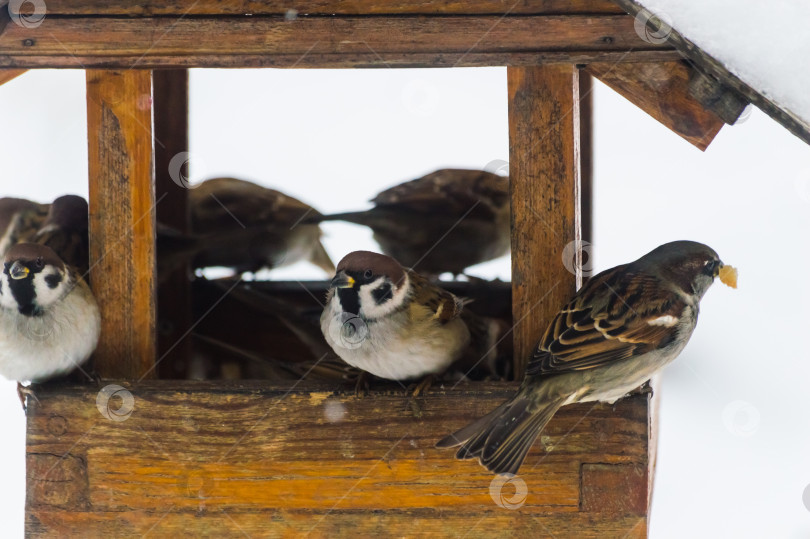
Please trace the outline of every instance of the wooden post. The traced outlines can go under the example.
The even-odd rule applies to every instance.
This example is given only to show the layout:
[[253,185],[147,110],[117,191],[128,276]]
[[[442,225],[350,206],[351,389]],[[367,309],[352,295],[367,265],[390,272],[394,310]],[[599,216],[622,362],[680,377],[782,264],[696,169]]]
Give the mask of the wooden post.
[[101,338],[94,356],[95,371],[103,378],[125,378],[136,379],[149,374],[155,362],[155,291],[154,206],[151,100],[151,72],[144,70],[115,71],[87,70],[87,110],[88,114],[91,284],[102,314]]
[[[593,99],[593,77],[580,68],[579,73],[580,123],[580,184],[581,232],[583,245],[593,243]],[[593,267],[592,251],[588,249],[587,259],[582,262],[588,267]]]
[[[176,157],[183,160],[181,172],[188,179],[188,69],[173,69],[153,71],[153,101],[155,140],[155,196],[162,201],[156,208],[157,221],[183,233],[189,232],[189,217],[187,203],[187,188],[171,179],[169,169],[172,159]],[[192,323],[191,289],[188,274],[188,269],[185,265],[160,278],[157,303],[158,315],[158,372],[160,378],[185,378],[191,353],[191,338],[186,334]]]
[[510,190],[512,209],[512,268],[515,359],[515,374],[518,380],[524,376],[526,361],[554,315],[572,297],[581,281],[581,254],[575,242],[580,239],[579,192],[579,112],[579,90],[578,69],[572,64],[549,64],[535,67],[508,68],[510,156]]

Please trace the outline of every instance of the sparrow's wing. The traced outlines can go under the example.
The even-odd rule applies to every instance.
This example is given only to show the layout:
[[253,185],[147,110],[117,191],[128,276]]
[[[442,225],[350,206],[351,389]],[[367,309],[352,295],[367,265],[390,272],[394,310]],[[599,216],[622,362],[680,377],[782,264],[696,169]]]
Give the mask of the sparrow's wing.
[[31,241],[39,228],[41,227],[47,216],[49,205],[41,204],[24,199],[3,196],[0,200],[0,258],[4,255],[7,250],[16,243],[27,242]]
[[492,217],[494,211],[508,203],[508,178],[480,170],[452,169],[441,169],[423,177],[397,185],[378,194],[372,201],[377,207],[397,207],[422,213],[429,213],[440,211],[445,214],[479,218]]
[[233,178],[215,178],[204,182],[189,192],[189,198],[193,233],[198,234],[205,234],[263,226],[280,225],[286,231],[308,216],[321,215],[310,206],[277,190],[266,188],[250,182]]
[[666,287],[654,276],[630,272],[624,265],[593,278],[567,306],[559,312],[539,344],[527,367],[527,373],[531,375],[543,375],[595,368],[655,350],[671,342],[676,337],[677,325],[686,305],[681,297]]
[[463,300],[449,292],[433,284],[424,277],[419,274],[412,271],[408,271],[408,275],[414,292],[414,303],[428,307],[433,314],[433,317],[439,320],[443,324],[448,322],[460,316],[463,309]]

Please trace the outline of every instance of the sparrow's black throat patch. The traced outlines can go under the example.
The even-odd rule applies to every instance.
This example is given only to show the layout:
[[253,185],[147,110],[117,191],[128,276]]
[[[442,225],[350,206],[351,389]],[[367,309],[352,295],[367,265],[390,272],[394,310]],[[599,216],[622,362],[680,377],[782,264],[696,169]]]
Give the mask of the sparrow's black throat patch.
[[[34,286],[34,276],[42,270],[34,269],[23,279],[8,279],[8,287],[18,306],[19,313],[28,316],[40,316],[44,313],[41,308],[35,303],[36,293]],[[8,274],[8,268],[5,273]]]
[[348,288],[338,288],[337,291],[338,298],[344,311],[352,314],[359,315],[360,303],[358,292],[355,288],[352,287]]

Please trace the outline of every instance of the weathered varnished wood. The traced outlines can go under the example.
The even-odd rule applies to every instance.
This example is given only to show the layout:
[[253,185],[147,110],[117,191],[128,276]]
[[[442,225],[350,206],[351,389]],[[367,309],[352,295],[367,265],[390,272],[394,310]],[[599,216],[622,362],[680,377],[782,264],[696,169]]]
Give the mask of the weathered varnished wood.
[[[416,536],[426,534],[486,536],[504,533],[564,537],[643,537],[646,529],[647,395],[636,395],[611,405],[574,405],[559,411],[526,459],[520,477],[526,486],[525,505],[513,510],[497,506],[489,491],[493,476],[473,461],[455,461],[452,451],[434,449],[437,438],[495,407],[515,389],[513,384],[481,384],[434,390],[414,404],[399,386],[361,398],[324,386],[269,387],[258,383],[185,383],[158,381],[125,386],[132,396],[132,413],[119,422],[105,418],[96,407],[98,387],[36,387],[37,401],[30,405],[28,418],[26,523],[28,535],[61,535],[78,532],[97,537],[113,531],[116,536],[218,533],[272,536],[310,534],[315,537],[354,536],[371,534]],[[514,487],[507,486],[501,491],[506,502],[514,495]],[[111,402],[113,411],[122,405],[120,400]]]
[[[280,0],[254,1],[248,0],[177,0],[165,2],[154,0],[134,2],[126,0],[48,0],[47,7],[49,15],[90,15],[165,16],[226,15],[283,15],[296,16],[319,15],[394,15],[422,14],[426,15],[479,14],[609,14],[624,13],[621,9],[608,0],[533,0],[516,2],[512,0],[474,0],[466,1],[410,0],[393,2],[389,0],[311,0],[291,2]],[[24,13],[31,8],[30,4],[22,4],[18,9]]]
[[686,62],[679,61],[625,64],[607,63],[592,63],[587,66],[586,71],[630,101],[648,114],[702,151],[706,149],[725,123],[721,118],[703,105],[690,91],[690,80],[693,71]]
[[[157,70],[153,72],[153,95],[155,171],[155,196],[162,201],[156,208],[157,221],[181,233],[189,232],[189,216],[187,206],[187,190],[183,182],[188,176],[188,97],[188,70]],[[158,313],[158,373],[160,378],[185,378],[191,354],[191,338],[189,333],[192,323],[191,287],[187,265],[182,264],[166,276],[162,276],[159,284],[157,305]],[[185,164],[179,172],[184,176],[176,181],[170,175],[170,165],[177,155]]]
[[102,316],[101,335],[98,347],[93,357],[95,370],[103,378],[137,378],[147,375],[155,360],[154,209],[155,205],[152,160],[152,121],[150,108],[143,105],[151,100],[151,72],[141,70],[119,71],[101,71],[87,70],[88,153],[89,163],[89,215],[91,282]]
[[714,77],[693,69],[689,81],[689,93],[707,109],[713,112],[728,124],[734,124],[739,118],[749,104],[747,100],[735,91],[728,88]]
[[378,17],[316,17],[287,20],[283,17],[209,17],[181,18],[63,17],[47,16],[37,28],[26,28],[11,23],[0,36],[0,67],[83,67],[93,66],[116,67],[205,67],[276,66],[280,67],[371,66],[382,67],[418,65],[433,66],[475,65],[502,65],[516,62],[563,61],[595,61],[607,55],[606,60],[627,60],[638,53],[668,53],[668,47],[650,44],[640,39],[634,30],[632,18],[622,15],[568,15],[504,17],[495,15],[433,17],[416,16]]
[[581,281],[581,262],[575,241],[580,240],[579,200],[579,92],[578,69],[572,65],[549,65],[531,68],[508,68],[510,159],[510,191],[512,207],[512,265],[515,371],[518,378],[522,377],[527,359],[555,314],[572,297]]
[[[587,253],[583,253],[583,267],[593,268],[592,250],[588,247],[593,241],[593,123],[594,116],[593,99],[593,80],[592,76],[580,69],[579,74],[580,131],[580,192],[581,232],[583,244],[583,250],[587,249]],[[583,279],[589,276],[584,273]]]
[[[759,90],[754,88],[729,71],[729,69],[719,61],[709,55],[673,28],[667,37],[667,42],[673,46],[694,63],[697,68],[721,81],[727,87],[737,92],[806,143],[810,144],[810,124],[790,111],[782,107],[764,94]],[[645,9],[637,0],[613,0],[627,12],[635,17]]]
[[9,81],[25,73],[26,69],[0,69],[0,85],[4,84]]

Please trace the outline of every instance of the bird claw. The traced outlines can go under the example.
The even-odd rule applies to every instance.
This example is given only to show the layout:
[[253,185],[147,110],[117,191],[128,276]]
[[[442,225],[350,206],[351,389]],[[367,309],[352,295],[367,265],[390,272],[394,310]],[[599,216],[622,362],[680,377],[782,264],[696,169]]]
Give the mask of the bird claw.
[[370,376],[366,371],[361,371],[358,376],[355,386],[355,398],[361,398],[365,397],[369,395],[370,385]]
[[436,376],[431,374],[432,375],[428,375],[419,382],[411,386],[407,389],[411,392],[411,399],[414,399],[418,397],[423,394],[427,394],[429,389],[435,381]]

